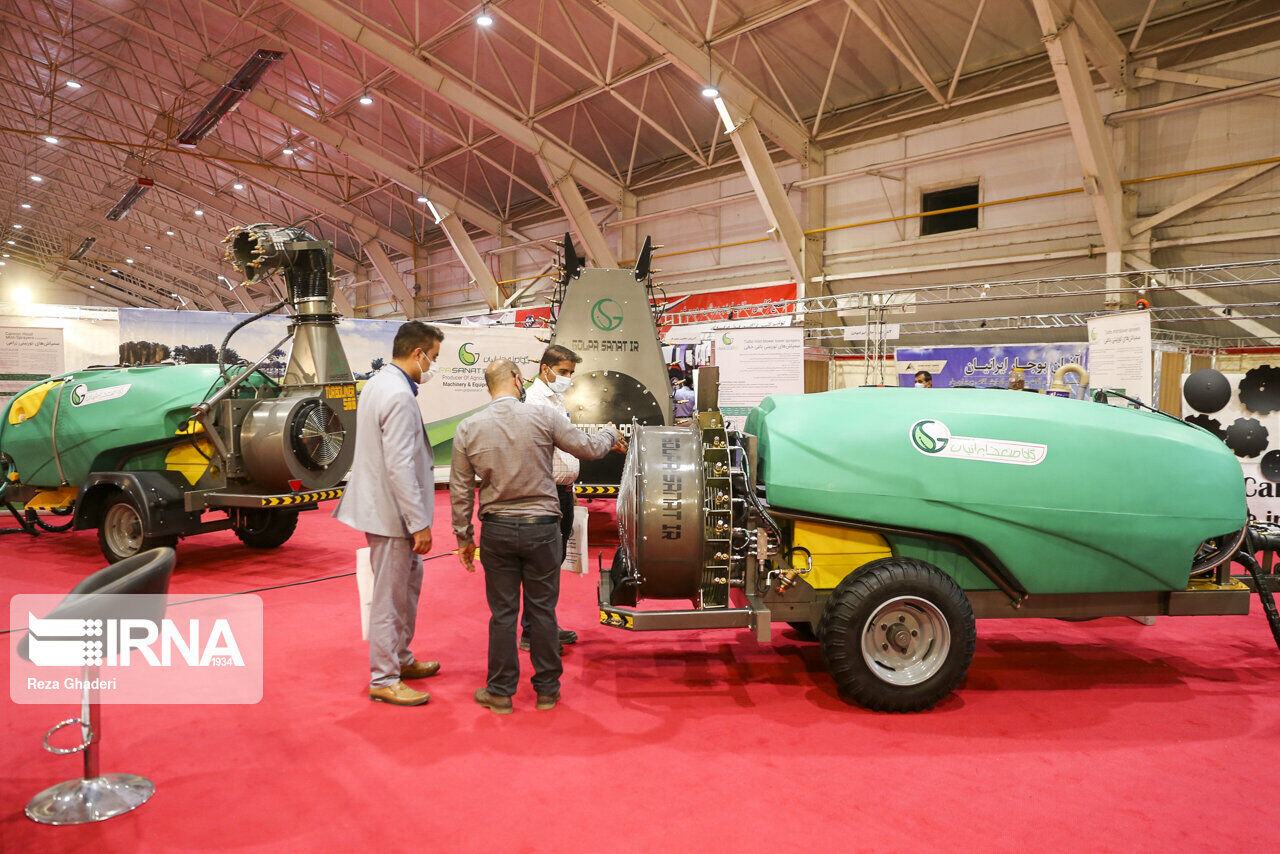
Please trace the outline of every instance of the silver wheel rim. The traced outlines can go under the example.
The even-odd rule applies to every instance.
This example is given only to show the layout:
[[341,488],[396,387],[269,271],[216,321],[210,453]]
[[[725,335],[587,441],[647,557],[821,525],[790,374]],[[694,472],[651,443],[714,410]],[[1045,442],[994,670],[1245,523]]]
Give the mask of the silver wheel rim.
[[869,670],[882,681],[896,686],[911,686],[921,684],[936,674],[947,660],[951,639],[949,627],[944,616],[932,602],[915,596],[899,596],[884,602],[864,624],[861,639],[862,656]]
[[104,518],[102,525],[105,540],[113,553],[127,557],[137,553],[140,549],[143,536],[141,520],[134,508],[127,504],[117,504],[109,508]]

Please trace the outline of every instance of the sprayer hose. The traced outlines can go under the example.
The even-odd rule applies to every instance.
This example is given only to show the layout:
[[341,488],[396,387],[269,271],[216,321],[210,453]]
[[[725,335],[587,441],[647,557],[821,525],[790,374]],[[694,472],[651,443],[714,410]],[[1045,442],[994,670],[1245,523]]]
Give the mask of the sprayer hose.
[[1260,568],[1256,559],[1252,553],[1241,550],[1234,555],[1233,560],[1246,568],[1251,576],[1260,599],[1272,634],[1278,648],[1280,648],[1280,612],[1277,608],[1272,592],[1267,581],[1263,579]]
[[233,335],[239,330],[250,323],[255,321],[282,308],[289,300],[283,299],[277,303],[238,323],[229,330],[218,349],[218,373],[220,378],[224,373],[225,355],[228,343]]

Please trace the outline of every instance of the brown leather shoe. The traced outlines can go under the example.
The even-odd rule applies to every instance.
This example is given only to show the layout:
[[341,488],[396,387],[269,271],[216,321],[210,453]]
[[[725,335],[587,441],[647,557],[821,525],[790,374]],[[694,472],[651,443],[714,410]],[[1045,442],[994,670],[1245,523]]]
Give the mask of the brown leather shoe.
[[483,687],[475,691],[474,698],[477,703],[489,709],[494,713],[502,715],[513,713],[513,704],[511,698],[490,694],[487,689]]
[[432,676],[439,672],[440,668],[440,663],[436,661],[420,661],[415,659],[413,663],[406,667],[402,668],[400,675],[401,679],[418,679]]
[[536,706],[537,710],[551,710],[556,707],[560,699],[560,692],[553,695],[538,695]]
[[378,701],[403,706],[416,706],[426,704],[431,697],[428,693],[416,691],[402,681],[389,686],[377,688],[370,688],[369,695],[371,701]]

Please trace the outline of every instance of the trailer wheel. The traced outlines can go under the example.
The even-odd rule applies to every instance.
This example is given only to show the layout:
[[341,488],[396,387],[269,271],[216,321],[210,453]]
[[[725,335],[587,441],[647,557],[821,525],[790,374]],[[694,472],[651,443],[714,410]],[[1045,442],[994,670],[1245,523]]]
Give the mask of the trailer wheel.
[[894,557],[873,561],[843,579],[826,604],[821,624],[821,646],[824,662],[845,699],[876,711],[907,712],[927,710],[952,692],[964,678],[976,646],[976,631],[972,608],[964,592],[949,576],[930,564],[913,559]]
[[123,492],[117,492],[106,500],[98,523],[98,538],[100,549],[108,562],[113,564],[144,551],[160,547],[174,547],[177,537],[150,536],[145,532],[142,514],[130,496]]
[[252,510],[244,511],[238,515],[234,530],[240,541],[251,548],[266,549],[277,548],[289,539],[296,529],[298,518],[298,511],[279,511]]

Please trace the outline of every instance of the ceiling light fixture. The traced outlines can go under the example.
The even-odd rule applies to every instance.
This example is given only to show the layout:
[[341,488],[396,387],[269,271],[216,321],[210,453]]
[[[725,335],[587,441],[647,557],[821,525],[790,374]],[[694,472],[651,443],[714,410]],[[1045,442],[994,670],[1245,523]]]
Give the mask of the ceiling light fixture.
[[144,245],[144,250],[151,250],[152,248],[152,246],[148,245]]
[[295,150],[291,147],[286,147],[282,149],[282,154],[289,156],[293,155]]
[[66,87],[73,89],[80,89],[83,85],[74,79],[70,79],[65,82]]
[[36,174],[30,175],[30,180],[38,183],[44,180],[42,176]]
[[416,199],[417,203],[424,204],[429,202],[429,198],[424,195],[419,195]]
[[24,227],[23,226],[22,224],[13,224],[12,228],[20,230]]
[[171,230],[166,230],[165,234],[168,236],[174,236],[175,232]]
[[222,86],[177,137],[176,141],[179,146],[192,148],[217,126],[224,117],[235,108],[248,92],[255,87],[270,68],[284,57],[283,51],[259,49],[243,64],[226,84]]
[[51,136],[45,136],[44,139],[47,143],[52,144],[58,144],[59,140],[56,136],[49,135]]
[[29,203],[23,203],[19,206],[23,209],[31,209],[32,205]]
[[233,190],[243,190],[244,186],[242,182],[237,182],[233,184]]
[[128,264],[132,264],[134,263],[134,259],[132,258],[126,258],[126,263]]
[[205,212],[201,209],[195,209],[194,212],[193,212],[195,216],[203,216]]
[[361,105],[368,106],[373,104],[373,98],[367,93],[360,95],[358,100]]
[[151,179],[139,177],[133,186],[129,188],[115,205],[107,213],[105,218],[109,221],[119,221],[125,216],[136,202],[151,189],[154,183]]
[[494,23],[494,19],[489,12],[487,7],[487,3],[482,3],[480,10],[475,19],[476,24],[481,27],[491,27]]
[[718,97],[720,93],[714,82],[714,68],[712,58],[711,45],[708,41],[706,45],[708,64],[708,74],[706,84],[701,91],[702,96],[708,99],[714,99]]

